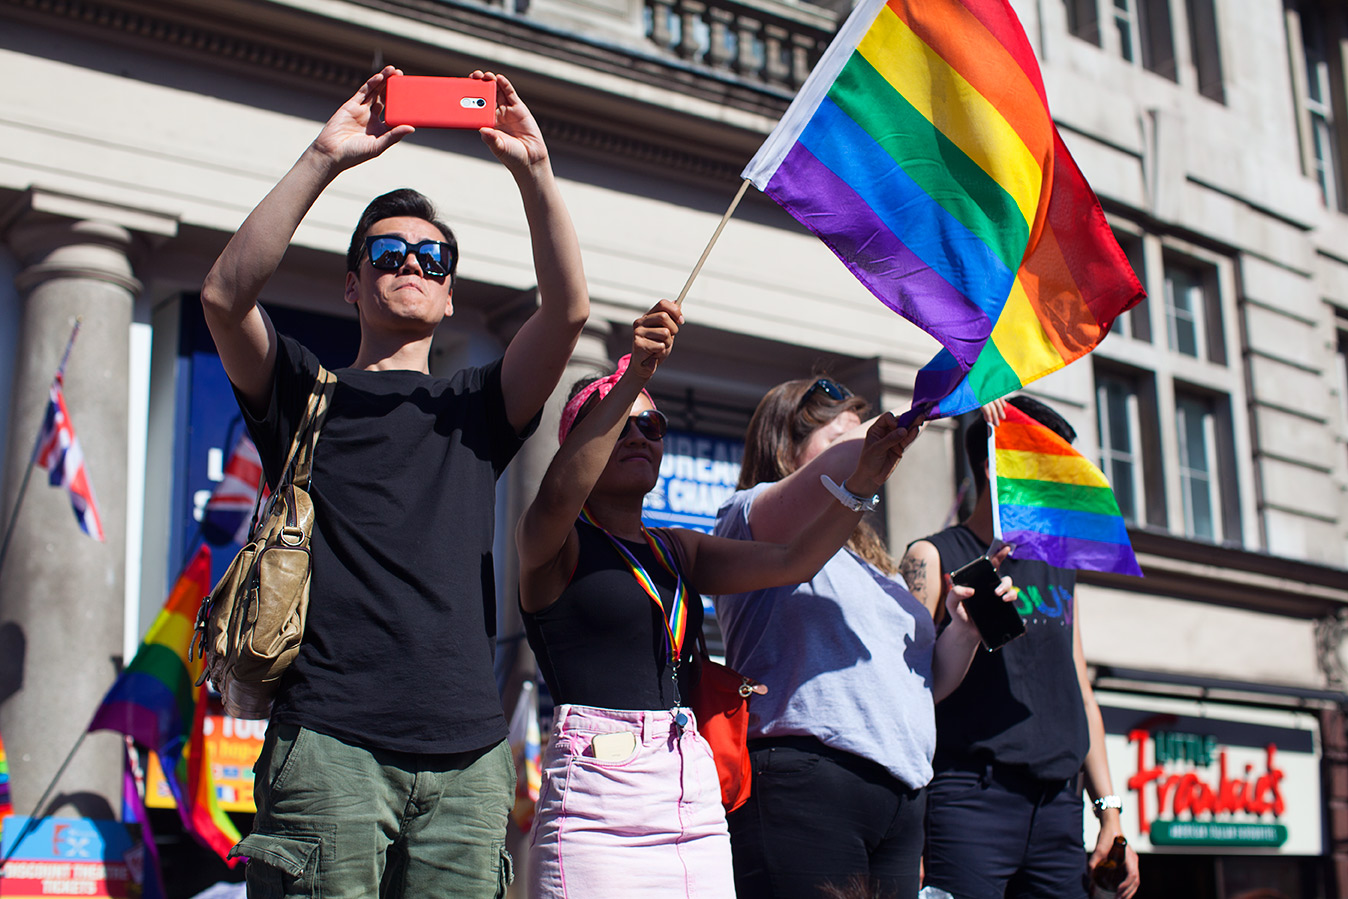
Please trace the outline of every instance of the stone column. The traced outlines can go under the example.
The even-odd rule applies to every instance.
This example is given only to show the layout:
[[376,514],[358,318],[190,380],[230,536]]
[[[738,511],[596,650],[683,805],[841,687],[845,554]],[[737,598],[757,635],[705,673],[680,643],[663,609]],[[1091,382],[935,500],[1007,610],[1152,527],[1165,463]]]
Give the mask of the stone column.
[[[4,474],[4,521],[9,522],[45,411],[49,386],[77,317],[82,324],[65,372],[65,398],[97,503],[107,542],[98,542],[80,531],[66,491],[48,486],[43,469],[34,471],[18,513],[0,581],[0,731],[6,743],[15,813],[28,815],[89,722],[102,697],[115,678],[122,649],[127,499],[129,336],[134,298],[140,289],[128,257],[133,235],[122,226],[28,211],[4,235],[24,267],[14,281],[24,303],[10,412],[9,443]],[[121,737],[105,732],[87,737],[42,812],[111,819],[120,817]]]

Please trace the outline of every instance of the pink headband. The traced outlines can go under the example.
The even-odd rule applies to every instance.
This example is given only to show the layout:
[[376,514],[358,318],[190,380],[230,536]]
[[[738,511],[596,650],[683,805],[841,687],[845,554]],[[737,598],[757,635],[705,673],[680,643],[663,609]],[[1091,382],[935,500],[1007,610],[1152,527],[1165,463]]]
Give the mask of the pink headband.
[[[575,424],[580,410],[591,397],[597,394],[601,400],[613,389],[629,366],[631,357],[628,353],[618,361],[616,371],[612,374],[595,380],[582,389],[566,403],[562,413],[558,434],[559,444],[563,442]],[[654,405],[654,401],[644,388],[641,393]]]

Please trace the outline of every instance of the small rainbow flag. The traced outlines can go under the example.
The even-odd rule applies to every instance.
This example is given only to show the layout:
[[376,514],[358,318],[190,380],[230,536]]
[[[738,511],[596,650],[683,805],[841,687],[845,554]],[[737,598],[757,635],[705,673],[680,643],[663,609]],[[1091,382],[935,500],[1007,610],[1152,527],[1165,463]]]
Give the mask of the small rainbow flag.
[[992,430],[989,449],[989,474],[993,507],[994,536],[1016,545],[1015,557],[1039,559],[1062,568],[1097,570],[1142,576],[1117,501],[1105,475],[1056,433],[1008,403],[1005,420]]
[[165,779],[176,800],[185,828],[203,843],[223,856],[241,836],[218,806],[205,750],[199,748],[202,706],[206,698],[205,688],[194,686],[204,664],[200,658],[188,662],[188,651],[201,599],[211,590],[211,552],[203,543],[183,571],[132,660],[107,692],[88,729],[119,731],[158,755]]
[[2,827],[3,818],[13,814],[13,808],[10,791],[8,765],[2,738],[0,740],[0,827]]
[[522,833],[528,834],[531,829],[541,788],[541,742],[538,718],[538,698],[534,680],[524,680],[509,726],[508,737],[515,763],[517,776],[516,796],[510,817]]
[[1067,364],[1099,344],[1117,315],[1141,301],[1145,294],[1109,228],[1098,201],[1068,153],[1051,118],[1039,69],[1025,34],[1007,0],[861,0],[777,126],[742,174],[821,238],[880,300],[936,338],[945,349],[918,375],[914,402],[935,417],[968,411]]

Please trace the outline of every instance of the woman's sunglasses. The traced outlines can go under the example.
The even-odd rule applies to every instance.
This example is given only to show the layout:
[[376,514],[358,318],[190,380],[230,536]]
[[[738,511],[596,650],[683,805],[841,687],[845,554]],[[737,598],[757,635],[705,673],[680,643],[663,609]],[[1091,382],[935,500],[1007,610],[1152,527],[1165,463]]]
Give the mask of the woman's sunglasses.
[[441,241],[427,240],[412,244],[397,235],[366,235],[365,246],[373,268],[384,271],[398,271],[409,253],[414,253],[423,273],[433,277],[446,277],[453,265],[453,251],[449,244]]
[[798,406],[804,406],[816,392],[821,392],[830,399],[840,402],[852,397],[853,393],[845,386],[827,378],[819,378],[811,385],[803,395]]
[[646,410],[638,414],[629,417],[619,439],[625,438],[633,424],[647,440],[654,442],[662,440],[667,432],[668,421],[666,416],[658,410]]

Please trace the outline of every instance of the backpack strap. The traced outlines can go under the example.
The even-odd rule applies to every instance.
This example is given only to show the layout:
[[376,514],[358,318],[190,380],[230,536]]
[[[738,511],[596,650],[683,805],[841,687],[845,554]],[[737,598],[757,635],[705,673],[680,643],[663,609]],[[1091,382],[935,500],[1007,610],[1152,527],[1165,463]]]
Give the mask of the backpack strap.
[[307,489],[312,471],[312,463],[317,441],[331,404],[331,399],[336,383],[335,375],[321,365],[302,421],[291,450],[294,466],[291,482],[301,489]]
[[[336,381],[335,375],[320,365],[305,411],[295,431],[286,461],[273,496],[280,494],[284,486],[291,484],[307,490],[311,472],[313,455],[319,433],[327,414]],[[263,496],[267,485],[265,478],[259,484],[250,523],[249,534],[256,530],[259,522]]]

